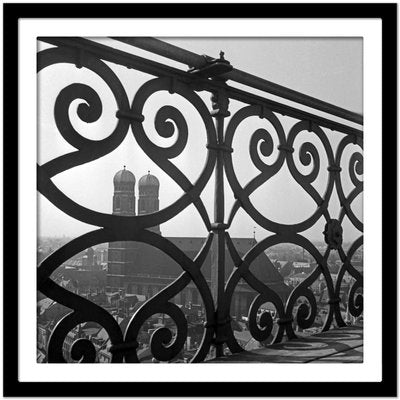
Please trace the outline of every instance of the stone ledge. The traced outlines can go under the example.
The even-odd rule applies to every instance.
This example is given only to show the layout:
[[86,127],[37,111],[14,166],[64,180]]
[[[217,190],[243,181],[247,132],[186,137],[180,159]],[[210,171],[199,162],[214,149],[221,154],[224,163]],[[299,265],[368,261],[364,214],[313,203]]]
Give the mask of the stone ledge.
[[221,357],[206,361],[210,363],[307,363],[311,362],[332,363],[363,363],[363,329],[359,327],[344,327],[342,328],[332,329],[322,333],[268,346],[268,347],[251,351],[246,351],[228,356]]

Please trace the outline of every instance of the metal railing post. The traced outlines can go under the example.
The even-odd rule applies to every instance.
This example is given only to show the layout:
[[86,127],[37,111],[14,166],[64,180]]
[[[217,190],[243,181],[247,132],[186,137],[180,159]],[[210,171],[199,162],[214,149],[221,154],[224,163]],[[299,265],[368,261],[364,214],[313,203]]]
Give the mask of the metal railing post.
[[216,235],[215,236],[213,246],[214,254],[211,275],[211,280],[212,292],[216,307],[216,324],[215,337],[216,357],[223,356],[223,344],[225,341],[224,334],[225,316],[220,312],[223,310],[225,277],[225,233],[226,225],[224,222],[225,213],[224,194],[224,167],[223,163],[224,139],[224,119],[230,115],[228,110],[229,100],[223,90],[214,93],[211,98],[212,104],[212,109],[211,114],[215,119],[217,138],[217,156],[215,172],[214,222],[212,228]]

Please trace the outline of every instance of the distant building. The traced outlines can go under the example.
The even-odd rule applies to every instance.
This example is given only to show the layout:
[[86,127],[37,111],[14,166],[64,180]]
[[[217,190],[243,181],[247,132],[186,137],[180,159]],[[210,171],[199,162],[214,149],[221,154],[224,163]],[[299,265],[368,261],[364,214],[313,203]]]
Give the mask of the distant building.
[[276,265],[281,276],[284,277],[288,276],[289,275],[293,272],[293,262],[289,261],[284,261],[276,260],[274,265]]
[[316,264],[312,264],[308,262],[300,262],[297,261],[293,262],[293,272],[296,274],[304,272],[304,273],[308,273],[308,274],[312,272],[316,266]]
[[[153,296],[166,286],[174,281],[183,271],[181,267],[176,262],[163,252],[147,244],[138,242],[111,242],[108,249],[108,264],[106,293],[114,293],[122,290],[128,294],[144,295],[148,298]],[[135,216],[135,186],[136,180],[134,174],[125,168],[117,172],[114,178],[113,215]],[[285,301],[291,291],[284,283],[282,277],[265,254],[261,253],[252,264],[250,269],[257,278],[277,292],[280,297]],[[149,172],[138,181],[139,198],[138,203],[138,214],[143,215],[159,211],[159,180]],[[246,315],[252,301],[257,294],[245,284],[241,282],[236,288],[232,303],[232,315],[237,316]],[[205,242],[205,238],[193,237],[166,237],[193,260]],[[201,298],[194,284],[190,283],[187,288],[178,294],[175,299],[175,303],[183,305],[201,303]],[[233,242],[241,257],[256,243],[252,238],[232,238]],[[212,248],[202,267],[202,273],[210,285],[211,279],[211,269],[214,253]],[[235,266],[226,248],[226,262],[225,273],[227,279]],[[147,229],[157,233],[161,234],[159,225]]]
[[286,285],[287,284],[292,286],[296,286],[306,279],[305,278],[309,275],[304,271],[299,273],[290,275],[285,278]]
[[58,279],[56,279],[57,283],[71,291],[80,294],[86,293],[92,291],[101,292],[105,290],[107,272],[104,270],[95,269],[97,270],[86,269],[68,266],[66,266],[58,273],[62,276]]

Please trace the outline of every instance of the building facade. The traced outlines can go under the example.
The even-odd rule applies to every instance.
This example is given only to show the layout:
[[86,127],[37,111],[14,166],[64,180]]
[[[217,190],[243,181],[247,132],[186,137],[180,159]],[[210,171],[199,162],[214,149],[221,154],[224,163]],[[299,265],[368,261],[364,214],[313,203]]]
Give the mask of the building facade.
[[[121,293],[143,295],[148,299],[153,296],[177,278],[183,271],[180,265],[160,250],[144,243],[138,242],[114,242],[109,244],[108,255],[108,263],[106,293]],[[135,216],[135,206],[132,202],[135,198],[135,175],[124,168],[116,173],[114,180],[113,215]],[[291,290],[284,284],[283,278],[263,252],[252,264],[250,269],[257,278],[275,290],[285,301]],[[138,215],[144,215],[159,211],[159,180],[149,172],[138,181]],[[231,314],[237,317],[247,314],[251,303],[256,295],[244,282],[237,286],[233,299]],[[199,237],[167,237],[167,239],[183,251],[192,260],[198,253],[207,239]],[[175,303],[184,306],[190,304],[201,304],[201,296],[192,281],[187,287],[174,298]],[[232,238],[233,242],[241,257],[255,244],[255,240],[251,238]],[[202,272],[210,286],[213,257],[213,249],[212,247],[202,267]],[[226,247],[226,270],[226,280],[235,266]],[[161,235],[159,225],[148,229]]]

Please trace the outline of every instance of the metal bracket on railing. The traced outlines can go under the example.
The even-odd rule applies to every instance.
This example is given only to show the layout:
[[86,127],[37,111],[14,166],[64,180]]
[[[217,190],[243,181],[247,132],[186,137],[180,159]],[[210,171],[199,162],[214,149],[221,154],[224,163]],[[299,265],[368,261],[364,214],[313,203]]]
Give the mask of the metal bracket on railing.
[[210,57],[206,55],[202,55],[205,61],[204,65],[200,67],[193,67],[188,70],[188,72],[194,75],[204,78],[213,78],[229,72],[234,68],[230,63],[230,62],[224,59],[224,52],[221,51],[218,59]]

